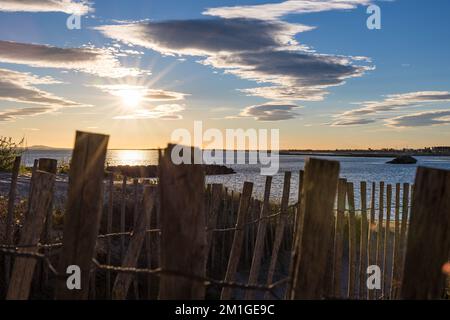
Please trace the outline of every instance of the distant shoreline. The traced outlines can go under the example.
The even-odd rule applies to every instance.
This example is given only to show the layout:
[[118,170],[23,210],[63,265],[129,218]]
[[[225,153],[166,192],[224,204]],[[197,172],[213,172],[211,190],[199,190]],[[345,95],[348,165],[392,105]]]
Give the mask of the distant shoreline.
[[308,156],[324,156],[347,157],[354,157],[377,158],[394,158],[402,155],[419,156],[431,156],[429,157],[444,156],[442,157],[450,156],[450,153],[423,153],[405,152],[391,153],[369,152],[360,152],[362,153],[357,152],[353,153],[345,152],[334,152],[318,151],[320,152],[314,151],[308,152],[286,151],[280,151],[279,155],[288,155],[297,156],[301,155]]
[[[450,156],[450,152],[423,152],[416,150],[407,151],[399,150],[386,151],[378,150],[337,150],[280,150],[278,155],[291,156],[323,156],[346,157],[355,157],[378,158],[394,158],[402,155],[417,156],[441,156],[446,157]],[[25,149],[25,151],[45,151],[49,152],[54,151],[70,151],[70,148],[57,148],[42,146],[33,146]],[[107,149],[110,151],[119,151],[123,150],[136,151],[155,151],[160,150],[155,148],[147,149],[113,149]],[[233,150],[234,152],[239,151],[245,151],[243,150]],[[228,150],[216,150],[226,152]],[[203,151],[209,150],[208,148]]]

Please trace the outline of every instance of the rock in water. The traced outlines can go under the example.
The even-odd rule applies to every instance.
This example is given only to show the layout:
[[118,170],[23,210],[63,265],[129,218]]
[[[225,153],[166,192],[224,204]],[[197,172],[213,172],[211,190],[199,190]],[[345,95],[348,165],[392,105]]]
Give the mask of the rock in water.
[[404,156],[399,156],[392,160],[387,162],[389,164],[416,164],[418,160],[413,157],[408,155],[402,155]]

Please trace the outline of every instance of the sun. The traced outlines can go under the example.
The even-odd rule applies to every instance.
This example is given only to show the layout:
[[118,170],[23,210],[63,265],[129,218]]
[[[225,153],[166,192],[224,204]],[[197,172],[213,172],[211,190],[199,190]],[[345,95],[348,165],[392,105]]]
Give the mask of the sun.
[[117,94],[121,99],[124,105],[131,108],[135,108],[139,106],[143,99],[143,95],[142,90],[132,89],[124,89],[118,91]]

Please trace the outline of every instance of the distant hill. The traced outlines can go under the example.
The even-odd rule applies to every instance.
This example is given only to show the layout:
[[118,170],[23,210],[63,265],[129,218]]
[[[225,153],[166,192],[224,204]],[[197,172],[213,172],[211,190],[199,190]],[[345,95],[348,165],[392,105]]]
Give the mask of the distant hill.
[[58,148],[42,145],[35,145],[33,146],[28,147],[25,149],[32,150],[56,150],[67,149],[65,148]]

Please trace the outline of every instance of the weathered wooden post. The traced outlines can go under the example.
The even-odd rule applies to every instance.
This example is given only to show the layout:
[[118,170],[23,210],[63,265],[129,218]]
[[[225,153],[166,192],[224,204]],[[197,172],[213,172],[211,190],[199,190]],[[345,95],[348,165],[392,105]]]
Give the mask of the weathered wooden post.
[[214,230],[217,226],[217,223],[222,196],[223,188],[223,184],[212,184],[212,191],[210,209],[209,216],[207,216],[207,229],[208,227],[206,242],[206,263],[207,263],[209,255],[213,255],[215,253],[210,251],[212,247],[214,251],[213,245],[214,239]]
[[302,201],[302,209],[304,213],[304,217],[300,256],[295,262],[292,275],[293,283],[291,299],[318,299],[323,298],[325,273],[327,271],[328,251],[331,242],[333,210],[337,187],[339,172],[339,163],[335,161],[322,160],[310,158],[305,161],[305,171],[303,191],[304,193],[304,201]]
[[[130,240],[129,245],[122,263],[122,267],[134,267],[136,266],[146,235],[146,229],[151,219],[151,214],[155,204],[156,198],[156,186],[144,186],[143,209],[138,215]],[[116,300],[125,300],[127,297],[128,291],[133,279],[133,275],[126,273],[119,273],[115,280],[112,292],[112,298]]]
[[58,272],[64,275],[69,265],[77,265],[81,271],[81,290],[69,290],[64,279],[58,281],[55,298],[66,300],[88,299],[89,275],[95,248],[100,223],[103,199],[103,189],[104,167],[109,136],[89,133],[77,131],[70,167],[68,197],[64,224],[63,243],[62,251],[60,256]]
[[397,276],[400,282],[399,287],[396,298],[400,298],[400,290],[404,269],[405,258],[407,242],[407,234],[409,214],[410,192],[410,185],[407,183],[403,183],[402,206],[402,215],[400,229],[400,253],[399,251],[400,257],[400,261],[398,269],[398,274]]
[[[298,234],[301,234],[303,230],[304,215],[302,211],[303,186],[304,180],[304,170],[300,170],[299,173],[298,194],[297,198],[296,213],[294,220],[292,245],[292,249],[291,259],[288,271],[290,275],[293,273],[293,269],[296,264],[295,261],[297,261],[298,256],[300,253],[302,236]],[[292,279],[290,279],[287,284],[284,296],[285,299],[290,299],[291,292],[292,288]]]
[[392,252],[393,261],[391,273],[391,286],[390,295],[391,299],[396,299],[399,286],[399,277],[398,273],[400,262],[400,229],[400,193],[401,187],[400,183],[396,183],[395,204],[395,226],[394,233],[393,254]]
[[[285,172],[284,179],[283,191],[281,205],[281,210],[279,219],[276,227],[275,238],[273,245],[272,253],[268,272],[267,281],[267,285],[272,284],[276,266],[278,261],[278,255],[283,238],[284,234],[285,226],[287,222],[287,213],[289,201],[290,188],[291,178],[291,172]],[[265,296],[266,299],[270,298],[270,294],[268,291]]]
[[[248,284],[251,285],[256,285],[258,281],[258,278],[261,265],[261,261],[263,256],[265,239],[267,228],[267,219],[264,217],[267,217],[269,211],[270,201],[270,193],[272,180],[272,176],[266,176],[265,187],[263,203],[260,213],[260,220],[258,224],[257,236],[256,238],[255,245],[249,277]],[[245,299],[250,299],[250,300],[254,298],[254,290],[248,290],[245,295]]]
[[334,298],[342,298],[342,273],[343,275],[342,261],[344,246],[345,213],[346,200],[347,190],[347,179],[339,179],[338,183],[337,200],[337,211],[335,229],[334,256]]
[[[37,246],[18,249],[22,253],[37,253],[38,249],[38,244],[45,222],[46,216],[52,201],[55,176],[47,172],[36,171],[33,190],[29,199],[30,203],[28,213],[26,217],[20,240],[19,245],[25,245],[34,244]],[[36,263],[35,259],[28,257],[17,257],[14,262],[12,274],[7,295],[7,300],[26,300],[29,296],[31,284]]]
[[205,287],[203,282],[183,275],[185,274],[195,277],[205,277],[206,242],[205,213],[204,207],[205,203],[204,195],[205,175],[201,165],[180,164],[176,165],[172,160],[172,151],[175,145],[170,145],[160,157],[159,170],[161,217],[161,267],[162,271],[159,295],[160,299],[204,299],[205,293]]
[[[381,268],[382,268],[383,248],[383,233],[384,211],[384,194],[385,184],[382,180],[379,184],[379,190],[380,188],[379,195],[378,222],[377,234],[376,251],[376,257],[375,264]],[[378,299],[381,293],[380,290],[375,290],[375,297]]]
[[[243,230],[246,219],[246,215],[248,214],[250,201],[253,189],[253,183],[248,182],[244,182],[243,191],[240,200],[236,225],[236,229],[234,232],[234,236],[229,259],[225,277],[225,282],[231,282],[235,280],[237,270],[241,254],[243,244],[244,236],[244,230]],[[228,287],[223,287],[221,294],[221,299],[226,300],[230,299],[232,294],[232,289]]]
[[[47,212],[45,224],[43,234],[41,237],[44,243],[49,243],[52,238],[53,220],[53,200]],[[37,165],[37,169],[40,171],[47,172],[56,175],[57,173],[57,160],[55,159],[43,158],[39,158]],[[42,267],[42,271],[41,286],[44,288],[48,283],[48,269],[45,263],[41,262],[38,266],[38,269]],[[50,253],[50,249],[45,249],[44,251],[45,255]],[[54,191],[52,189],[52,194]]]
[[357,262],[356,258],[357,256],[357,252],[356,223],[355,204],[354,193],[354,187],[353,183],[348,182],[347,185],[347,191],[349,212],[348,219],[348,229],[349,239],[348,243],[349,255],[348,284],[348,298],[352,299],[356,298],[355,294],[355,290],[357,266]]
[[[368,264],[371,265],[375,264],[376,247],[377,239],[377,233],[375,232],[376,228],[375,216],[376,202],[376,183],[372,182],[371,198],[370,217],[369,227],[368,242]],[[371,300],[375,298],[375,294],[374,290],[368,290],[367,299]]]
[[[14,230],[15,232],[14,214],[17,184],[18,177],[20,169],[21,157],[17,156],[15,159],[12,171],[11,179],[11,183],[9,193],[7,213],[4,243],[11,246],[14,242]],[[5,255],[4,265],[5,263],[5,284],[8,285],[9,281],[11,265],[10,257]]]
[[[136,177],[133,180],[133,225],[136,223],[138,215],[139,207],[139,181]],[[139,289],[137,276],[134,276],[133,283],[133,287],[134,297],[137,301],[139,298]]]
[[[57,171],[57,159],[40,158],[38,162],[38,170],[41,171],[50,173],[56,175]],[[53,222],[53,203],[52,203],[49,208],[47,215],[47,217],[44,232],[44,241],[47,242],[51,239],[52,226]]]
[[[121,198],[121,202],[120,223],[120,232],[124,234],[126,227],[126,206],[127,198],[126,200],[127,182],[127,177],[123,175],[122,185]],[[121,260],[123,260],[125,251],[125,237],[122,236],[120,239],[120,254]]]
[[392,201],[392,185],[388,183],[386,192],[387,196],[386,197],[386,220],[384,232],[384,248],[382,274],[383,281],[382,294],[384,299],[388,299],[390,291],[388,283],[388,272],[390,268],[388,268],[389,258],[390,234],[390,220]]
[[368,231],[367,206],[367,183],[363,181],[360,184],[361,206],[361,225],[360,250],[359,273],[359,295],[360,299],[364,299],[367,297],[366,292],[367,288],[365,278],[366,280],[366,272],[368,264]]
[[443,272],[443,266],[448,263],[450,247],[450,171],[419,167],[417,171],[411,211],[403,279],[401,290],[401,299],[439,299],[443,297],[445,286],[445,276]]
[[[114,173],[109,171],[108,176],[108,200],[106,216],[106,233],[110,234],[112,233],[114,202]],[[106,240],[106,264],[111,266],[112,252],[112,241],[110,236]],[[111,298],[111,271],[106,269],[106,275],[105,279],[106,283],[105,288],[106,298],[109,299]]]

